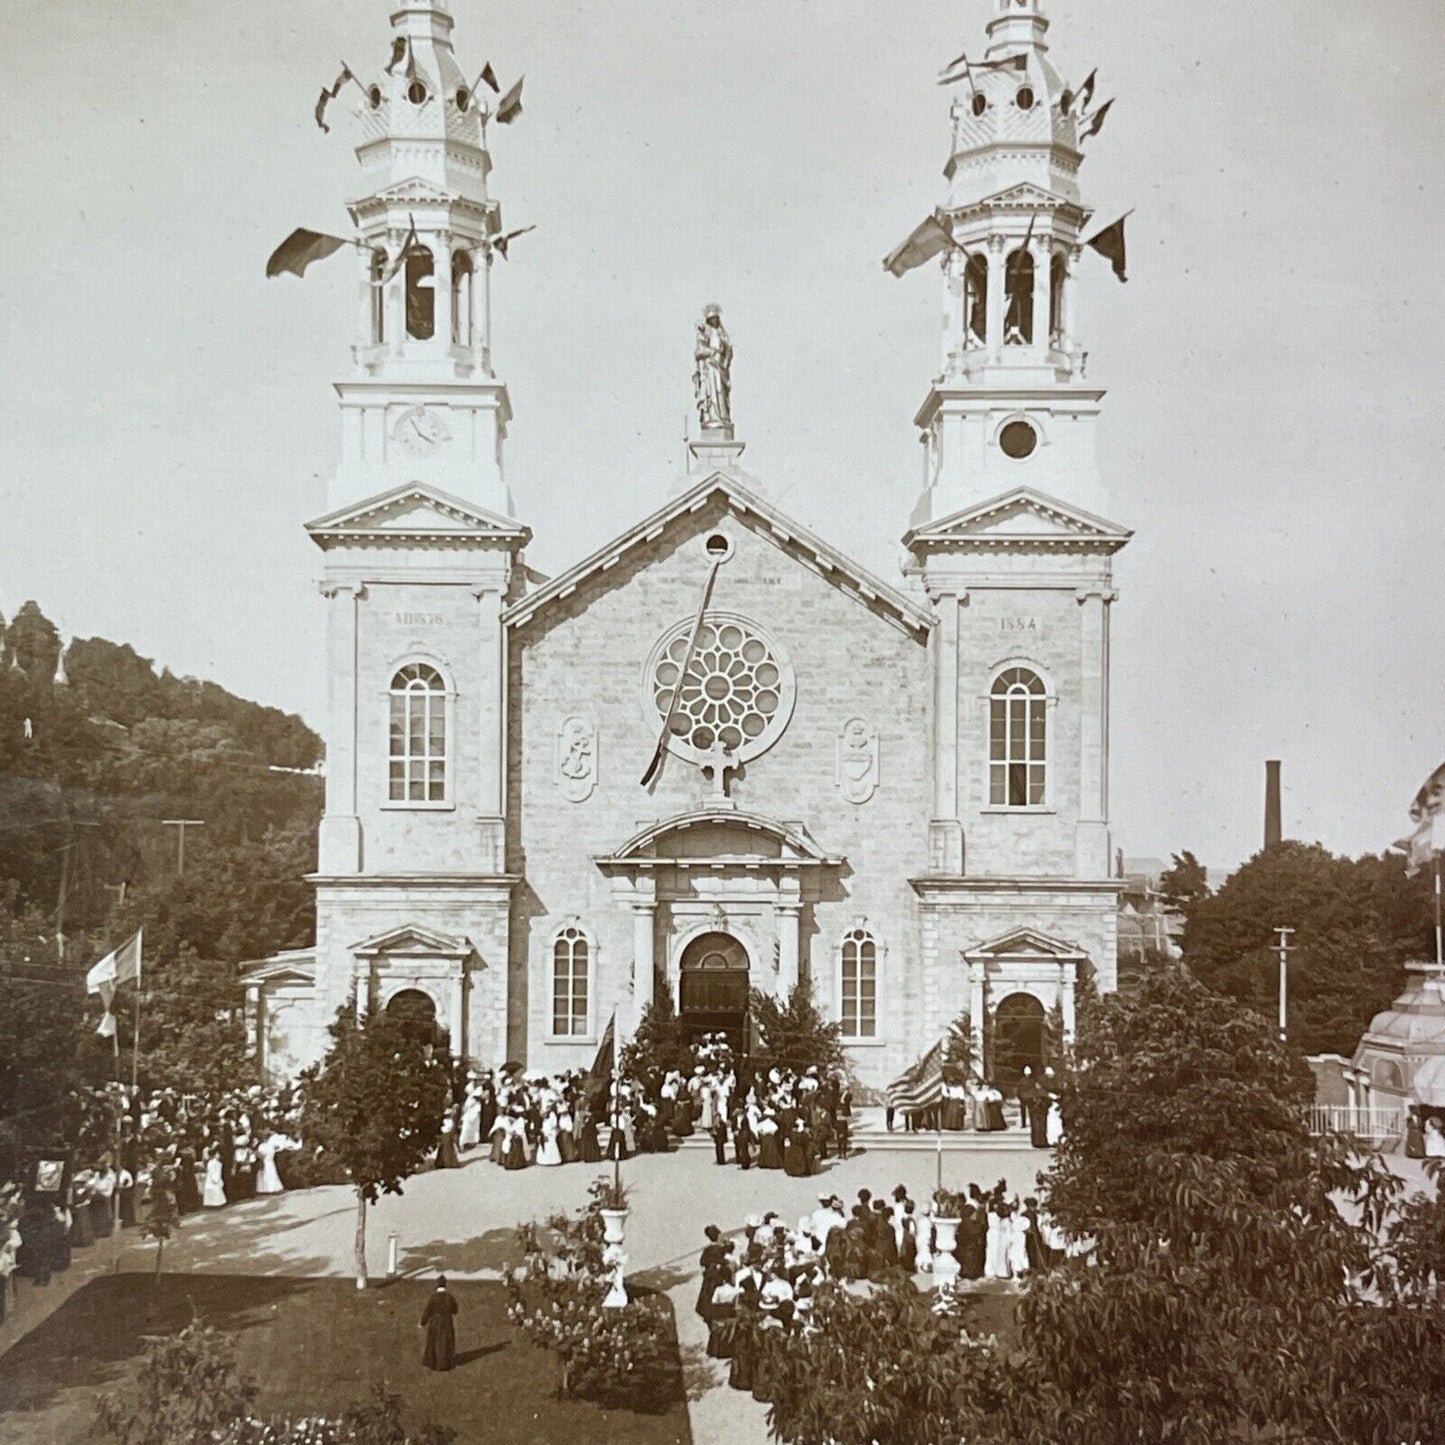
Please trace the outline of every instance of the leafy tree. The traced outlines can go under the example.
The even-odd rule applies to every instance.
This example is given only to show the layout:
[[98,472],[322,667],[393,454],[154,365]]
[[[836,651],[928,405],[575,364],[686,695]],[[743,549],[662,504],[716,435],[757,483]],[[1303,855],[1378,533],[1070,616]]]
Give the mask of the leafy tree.
[[644,1081],[653,1074],[661,1074],[671,1070],[691,1070],[692,1054],[683,1024],[676,1014],[670,990],[665,988],[654,996],[653,1001],[645,1008],[633,1037],[620,1048],[619,1065],[623,1077]]
[[[1020,1390],[1012,1404],[1011,1440],[1030,1445],[1066,1438],[1087,1445],[1135,1439],[1159,1442],[1440,1438],[1442,1407],[1421,1407],[1420,1390],[1445,1361],[1439,1311],[1375,1328],[1350,1281],[1373,1277],[1379,1265],[1375,1236],[1398,1186],[1377,1160],[1354,1160],[1345,1140],[1310,1137],[1303,1105],[1312,1094],[1307,1069],[1273,1037],[1269,1023],[1213,994],[1182,970],[1142,979],[1134,999],[1113,996],[1085,1007],[1074,1071],[1065,1077],[1062,1104],[1067,1133],[1042,1184],[1045,1207],[1070,1235],[1093,1241],[1090,1257],[1031,1281],[1019,1312],[1033,1390]],[[1408,1335],[1416,1341],[1417,1386],[1408,1392],[1392,1388],[1380,1351]]]
[[1427,879],[1406,879],[1402,858],[1365,856],[1357,860],[1335,857],[1319,846],[1288,841],[1257,854],[1233,874],[1214,895],[1199,900],[1189,911],[1183,942],[1184,961],[1206,985],[1272,1017],[1276,1011],[1277,959],[1274,929],[1281,924],[1295,929],[1290,960],[1289,1039],[1306,1053],[1335,1052],[1349,1057],[1373,1014],[1388,1006],[1403,988],[1405,961],[1430,956],[1432,920]]
[[1158,888],[1167,903],[1183,912],[1210,893],[1206,869],[1190,850],[1172,855],[1172,865],[1160,875]]
[[5,633],[6,648],[32,681],[48,683],[54,678],[61,653],[61,640],[57,628],[43,613],[35,601],[27,600],[18,610]]
[[973,1027],[970,1011],[965,1008],[951,1024],[945,1042],[944,1068],[951,1074],[965,1081],[975,1070]]
[[810,981],[804,979],[795,985],[784,1000],[754,989],[749,997],[751,1014],[759,1036],[759,1053],[769,1065],[785,1067],[801,1072],[815,1065],[821,1073],[843,1069],[845,1058],[841,1040],[841,1023],[824,1018],[816,1005]]
[[340,1162],[356,1191],[355,1270],[359,1290],[368,1284],[365,1245],[367,1207],[384,1193],[402,1194],[404,1182],[438,1147],[442,1115],[450,1094],[450,1060],[445,1050],[419,1039],[414,1031],[384,1012],[374,1013],[361,1025],[350,1006],[342,1006],[330,1028],[331,1046],[324,1060],[301,1075],[303,1106],[301,1129],[304,1143],[320,1148]]

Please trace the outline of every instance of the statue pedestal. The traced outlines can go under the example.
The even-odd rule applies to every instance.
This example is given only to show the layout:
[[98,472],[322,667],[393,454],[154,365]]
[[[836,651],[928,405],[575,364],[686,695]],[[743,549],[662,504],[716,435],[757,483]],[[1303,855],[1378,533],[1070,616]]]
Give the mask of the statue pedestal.
[[705,428],[699,437],[688,442],[689,458],[688,471],[690,477],[701,477],[720,471],[737,474],[740,470],[739,459],[747,444],[734,439],[733,428],[729,426],[714,428]]

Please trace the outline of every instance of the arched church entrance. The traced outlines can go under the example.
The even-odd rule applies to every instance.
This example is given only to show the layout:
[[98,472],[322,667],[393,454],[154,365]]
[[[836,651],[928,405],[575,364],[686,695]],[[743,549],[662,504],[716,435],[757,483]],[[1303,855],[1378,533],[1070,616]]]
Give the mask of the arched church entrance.
[[402,989],[392,996],[386,1006],[386,1015],[404,1026],[407,1030],[424,1043],[433,1044],[446,1041],[437,1023],[436,1006],[430,995],[419,989]]
[[732,935],[722,932],[710,932],[693,939],[685,946],[680,960],[679,1015],[689,1042],[696,1042],[705,1034],[722,1032],[735,1052],[745,1052],[747,1044],[747,1019],[749,988],[749,959],[745,947]]
[[1047,1035],[1044,1006],[1032,995],[1020,992],[1008,995],[999,1001],[994,1015],[992,1071],[996,1082],[1004,1089],[1015,1088],[1026,1066],[1038,1075],[1047,1062]]

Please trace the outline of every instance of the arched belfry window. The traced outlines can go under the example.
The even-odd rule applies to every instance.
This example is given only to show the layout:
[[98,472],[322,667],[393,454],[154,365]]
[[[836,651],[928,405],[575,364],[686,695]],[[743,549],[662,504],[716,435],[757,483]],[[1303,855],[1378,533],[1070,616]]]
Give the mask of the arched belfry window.
[[551,983],[552,1001],[551,1032],[554,1037],[584,1037],[588,1034],[591,945],[586,935],[574,924],[561,929],[554,938],[551,965]]
[[370,301],[371,339],[373,344],[382,344],[385,338],[386,287],[385,282],[388,260],[384,250],[375,250],[371,253],[370,270]]
[[844,935],[840,952],[840,1016],[843,1038],[872,1038],[877,1036],[877,994],[879,949],[876,938],[862,926],[851,929]]
[[1067,259],[1062,252],[1055,252],[1051,259],[1050,286],[1050,344],[1055,349],[1062,349],[1065,340],[1063,320],[1063,296],[1068,267]]
[[1046,798],[1047,748],[1047,688],[1038,674],[1026,667],[1010,667],[1001,672],[992,686],[989,701],[990,765],[990,806],[1021,808],[1044,806]]
[[464,249],[454,252],[452,259],[452,339],[455,344],[467,347],[472,346],[472,314],[473,306],[472,289],[475,283],[474,270],[470,252]]
[[424,663],[411,663],[396,671],[390,689],[389,768],[389,797],[392,802],[415,803],[441,803],[447,800],[447,688],[438,670]]
[[1021,248],[1008,255],[1005,268],[1006,308],[1004,326],[1006,345],[1032,344],[1034,337],[1034,306],[1033,302],[1035,267],[1034,258],[1028,250]]
[[969,346],[981,346],[987,344],[988,287],[988,259],[980,253],[969,256],[965,269],[965,344]]
[[431,252],[424,246],[414,242],[408,249],[405,266],[406,290],[406,333],[414,339],[427,340],[434,336],[436,317],[434,259]]

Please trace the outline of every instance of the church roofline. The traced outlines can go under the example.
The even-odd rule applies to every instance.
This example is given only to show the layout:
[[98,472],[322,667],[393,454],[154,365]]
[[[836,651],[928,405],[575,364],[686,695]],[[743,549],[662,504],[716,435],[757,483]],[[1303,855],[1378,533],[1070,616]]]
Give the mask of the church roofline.
[[780,543],[810,556],[810,565],[830,577],[841,579],[847,590],[867,604],[877,606],[912,633],[925,634],[935,621],[929,612],[768,503],[724,472],[711,474],[506,611],[502,619],[510,627],[524,626],[551,603],[571,595],[587,579],[616,565],[623,555],[644,542],[653,541],[677,520],[706,506],[715,496],[722,495],[734,512],[754,516]]
[[[306,532],[323,550],[332,544],[377,539],[393,541],[413,539],[509,541],[524,547],[531,539],[531,529],[500,514],[466,501],[426,483],[413,480],[359,502],[351,503],[305,525]],[[384,526],[367,527],[365,521],[393,505],[413,497],[466,524],[472,529],[471,533],[448,527],[389,528]]]

